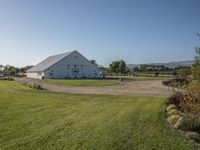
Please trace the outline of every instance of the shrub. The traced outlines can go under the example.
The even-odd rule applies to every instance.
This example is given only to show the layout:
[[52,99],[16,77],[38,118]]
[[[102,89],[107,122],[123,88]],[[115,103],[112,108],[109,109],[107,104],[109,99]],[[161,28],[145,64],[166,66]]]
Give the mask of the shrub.
[[184,118],[180,126],[180,128],[186,131],[195,131],[200,132],[200,118],[199,117],[190,115],[191,116],[187,115],[185,116],[184,117]]
[[162,84],[166,86],[169,86],[171,84],[171,80],[164,80],[166,81],[162,81]]
[[193,76],[196,80],[200,81],[200,66],[195,66],[197,67],[193,67],[192,70]]
[[190,83],[191,79],[190,78],[182,77],[175,77],[177,78],[170,79],[162,82],[162,84],[166,86],[181,87]]
[[187,113],[191,114],[195,116],[195,115],[200,116],[200,85],[196,84],[196,85],[189,86],[185,92],[186,93],[183,97],[180,102],[180,110],[185,113],[187,114]]
[[31,88],[32,88],[32,83],[31,82],[27,82],[27,86]]
[[168,104],[172,104],[176,105],[178,109],[182,112],[186,114],[191,114],[195,115],[200,116],[200,85],[198,84],[193,84],[189,86],[184,90],[186,91],[173,91],[173,95],[168,99]]
[[15,80],[11,77],[7,76],[2,76],[1,75],[0,80],[5,80],[12,81]]
[[183,99],[184,95],[182,92],[183,91],[177,91],[173,89],[173,93],[171,97],[169,97],[168,102],[168,104],[173,104],[177,106],[178,107],[179,107],[182,99]]
[[35,89],[42,89],[41,85],[39,84],[34,83],[33,85],[32,83],[32,88]]
[[27,80],[19,80],[18,82],[23,85],[26,86],[27,86],[34,89],[43,89],[41,85],[38,83],[34,83],[33,81]]
[[167,118],[167,122],[172,125],[173,123],[173,125],[182,117],[179,115],[172,115]]
[[172,104],[170,104],[166,109],[167,113],[168,112],[171,110],[173,110],[177,108],[176,105]]

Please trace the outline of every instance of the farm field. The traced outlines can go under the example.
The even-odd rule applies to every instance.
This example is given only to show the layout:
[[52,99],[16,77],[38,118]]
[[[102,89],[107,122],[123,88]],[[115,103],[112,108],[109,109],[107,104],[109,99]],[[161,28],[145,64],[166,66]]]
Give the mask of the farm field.
[[13,81],[0,81],[0,136],[0,149],[21,149],[19,150],[28,149],[106,149],[175,149],[180,149],[182,150],[193,149],[193,147],[182,140],[176,132],[172,130],[170,126],[165,121],[163,117],[163,107],[166,99],[162,97],[126,96],[90,95],[56,93],[47,91],[33,90],[27,87],[20,85]]

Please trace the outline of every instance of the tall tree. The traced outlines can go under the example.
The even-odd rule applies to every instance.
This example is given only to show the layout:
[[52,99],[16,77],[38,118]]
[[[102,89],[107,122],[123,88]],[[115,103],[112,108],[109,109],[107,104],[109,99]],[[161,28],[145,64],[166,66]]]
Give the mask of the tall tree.
[[[200,81],[200,47],[196,47],[195,50],[196,54],[195,59],[192,70],[193,76],[196,80]],[[200,38],[200,34],[198,32],[197,36]]]
[[4,74],[3,73],[4,66],[2,65],[0,65],[0,75]]
[[97,68],[98,66],[98,65],[96,61],[97,60],[92,59],[92,60],[89,61],[96,66]]
[[134,68],[134,72],[136,72],[140,71],[139,67],[137,66],[135,67]]
[[119,73],[119,63],[121,62],[117,61],[113,61],[109,66],[110,71],[115,73]]
[[27,66],[25,67],[21,67],[19,70],[20,73],[26,73],[27,71],[28,70],[34,66]]
[[126,69],[126,65],[125,61],[121,60],[119,62],[119,71],[120,73],[124,73]]
[[125,61],[121,60],[119,61],[113,61],[109,66],[110,71],[116,73],[124,73],[124,72],[126,69],[126,65]]

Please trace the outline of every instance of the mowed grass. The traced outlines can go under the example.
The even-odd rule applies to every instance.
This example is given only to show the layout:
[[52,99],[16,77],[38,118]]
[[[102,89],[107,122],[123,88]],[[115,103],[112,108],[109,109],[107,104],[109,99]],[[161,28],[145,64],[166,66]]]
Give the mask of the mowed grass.
[[[110,77],[106,79],[52,79],[44,80],[48,83],[61,85],[70,86],[111,86],[118,85],[120,82],[119,77],[113,76],[115,77]],[[137,77],[135,76],[133,77],[122,77],[124,82],[137,81],[154,80],[164,80],[168,78],[169,77],[139,77],[141,76]]]
[[166,98],[144,97],[91,95],[84,95],[62,94],[45,91],[32,90],[32,89],[22,86],[12,81],[0,81],[0,149],[16,150],[31,149],[51,150],[60,149],[66,150],[77,149],[99,149],[103,150],[122,149],[126,150],[131,149],[166,149],[179,150],[193,149],[193,147],[184,141],[168,126],[163,117],[163,108]]
[[64,85],[69,86],[109,86],[116,85],[120,83],[119,80],[115,79],[104,79],[106,80],[102,79],[48,79],[50,80],[45,80],[47,83],[56,84]]

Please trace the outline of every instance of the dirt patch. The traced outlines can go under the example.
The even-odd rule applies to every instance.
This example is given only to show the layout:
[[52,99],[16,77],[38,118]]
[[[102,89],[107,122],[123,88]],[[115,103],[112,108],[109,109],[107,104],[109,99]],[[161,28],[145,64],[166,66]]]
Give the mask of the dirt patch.
[[43,88],[51,91],[60,92],[70,93],[81,94],[100,94],[119,95],[130,95],[149,96],[169,96],[170,94],[170,93],[167,87],[162,85],[162,84],[161,80],[155,80],[151,81],[139,81],[127,82],[123,82],[118,85],[114,86],[95,87],[70,87],[62,85],[51,84],[43,82],[41,82]]

